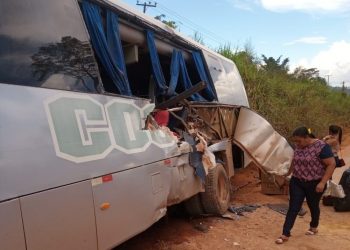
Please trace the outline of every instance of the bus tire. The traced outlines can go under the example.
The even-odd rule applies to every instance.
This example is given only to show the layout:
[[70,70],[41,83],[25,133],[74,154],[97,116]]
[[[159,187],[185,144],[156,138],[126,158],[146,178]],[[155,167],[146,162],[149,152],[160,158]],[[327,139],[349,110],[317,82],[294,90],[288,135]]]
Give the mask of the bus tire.
[[200,199],[200,195],[198,194],[196,194],[189,199],[185,201],[184,202],[184,206],[186,211],[188,215],[193,216],[198,216],[205,213]]
[[206,178],[205,188],[205,192],[200,193],[202,204],[205,212],[209,214],[221,215],[225,213],[229,207],[230,199],[230,183],[226,172],[222,164],[217,163],[216,167],[210,169]]

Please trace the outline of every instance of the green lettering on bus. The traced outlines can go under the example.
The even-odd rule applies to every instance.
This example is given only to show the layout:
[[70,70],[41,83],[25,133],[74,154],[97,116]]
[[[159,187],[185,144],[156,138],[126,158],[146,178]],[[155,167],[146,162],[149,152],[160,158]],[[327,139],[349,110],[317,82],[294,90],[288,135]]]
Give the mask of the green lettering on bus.
[[143,124],[142,124],[140,108],[132,103],[124,102],[118,100],[106,105],[107,114],[115,141],[116,148],[124,152],[129,153],[133,153],[145,151],[146,148],[150,145],[151,141],[149,131],[142,129]]
[[[104,116],[104,111],[102,105],[90,99],[62,97],[48,104],[57,141],[57,145],[61,153],[80,158],[83,157],[100,155],[102,154],[111,147],[111,140],[108,131],[107,122]],[[105,125],[106,129],[88,129],[87,126],[89,123]],[[79,127],[80,120],[83,120],[86,119],[86,124],[80,124]],[[79,114],[83,114],[80,118]]]
[[46,100],[45,104],[51,132],[57,156],[77,163],[101,159],[105,158],[114,148],[128,154],[136,153],[145,151],[152,143],[160,148],[165,148],[173,146],[176,144],[174,140],[169,134],[159,130],[150,131],[144,128],[146,117],[151,113],[154,108],[154,104],[147,104],[141,108],[135,105],[132,100],[119,99],[115,99],[104,105],[88,96],[74,95],[60,95]]

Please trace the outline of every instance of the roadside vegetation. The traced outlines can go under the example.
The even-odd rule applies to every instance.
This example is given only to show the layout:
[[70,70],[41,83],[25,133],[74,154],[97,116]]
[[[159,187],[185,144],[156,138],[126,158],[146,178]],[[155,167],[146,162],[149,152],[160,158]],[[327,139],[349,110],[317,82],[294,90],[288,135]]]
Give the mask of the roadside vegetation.
[[245,85],[251,108],[266,118],[275,128],[280,133],[288,138],[292,132],[296,127],[304,125],[311,128],[317,137],[327,134],[329,124],[337,124],[341,126],[350,126],[350,96],[343,91],[336,90],[328,86],[325,78],[319,76],[319,71],[314,68],[308,69],[298,68],[293,72],[289,72],[289,59],[280,57],[276,59],[272,57],[268,57],[264,55],[260,57],[256,55],[250,45],[246,45],[245,50],[234,49],[229,46],[223,46],[218,49],[219,53],[235,62],[239,70]]

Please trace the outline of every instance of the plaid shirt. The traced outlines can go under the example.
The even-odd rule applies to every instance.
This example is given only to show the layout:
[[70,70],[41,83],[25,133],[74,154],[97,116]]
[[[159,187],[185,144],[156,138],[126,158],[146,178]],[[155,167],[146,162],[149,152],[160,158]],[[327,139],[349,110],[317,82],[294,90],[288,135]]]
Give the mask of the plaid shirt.
[[299,148],[295,149],[293,159],[293,164],[294,168],[293,172],[293,176],[301,180],[305,181],[309,181],[322,179],[325,173],[326,168],[321,159],[320,154],[323,148],[325,147],[326,143],[318,139],[317,141],[310,145],[304,148]]

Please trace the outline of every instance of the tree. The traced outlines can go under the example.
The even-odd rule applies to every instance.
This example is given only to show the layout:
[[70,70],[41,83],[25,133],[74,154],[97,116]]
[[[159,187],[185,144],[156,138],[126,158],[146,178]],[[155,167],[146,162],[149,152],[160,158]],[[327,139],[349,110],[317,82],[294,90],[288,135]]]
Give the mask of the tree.
[[38,52],[31,56],[32,62],[32,66],[31,64],[33,74],[40,81],[42,81],[50,75],[60,73],[76,78],[78,80],[88,89],[84,78],[88,77],[93,79],[97,78],[97,70],[89,43],[87,42],[83,42],[75,38],[68,36],[62,37],[60,42],[48,44],[49,45],[40,47]]
[[293,75],[296,79],[301,80],[307,80],[311,82],[317,82],[325,85],[327,84],[326,79],[319,76],[319,70],[316,68],[311,68],[307,69],[300,66],[301,67],[298,67],[294,70]]
[[299,79],[309,79],[314,78],[319,76],[319,70],[318,70],[315,68],[311,68],[307,69],[302,67],[303,66],[300,66],[296,68],[293,73],[294,76]]
[[162,14],[160,15],[154,17],[154,18],[162,22],[170,27],[174,29],[177,29],[178,27],[177,23],[174,21],[170,20],[166,20],[163,18],[166,18],[166,15]]
[[287,74],[289,70],[289,64],[288,66],[289,60],[289,58],[286,58],[282,61],[281,62],[282,57],[283,56],[281,56],[276,59],[272,57],[268,57],[268,58],[264,55],[262,55],[263,65],[261,65],[261,68],[268,72],[275,73],[285,73]]

